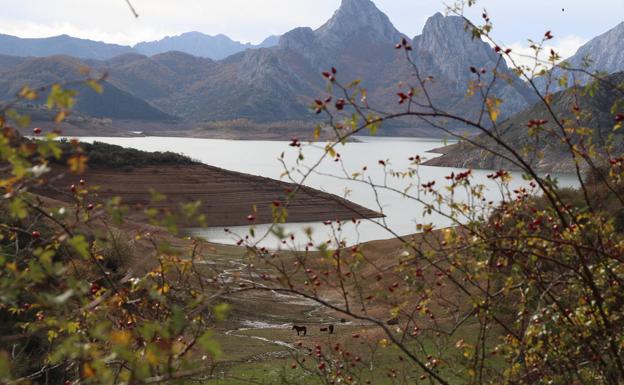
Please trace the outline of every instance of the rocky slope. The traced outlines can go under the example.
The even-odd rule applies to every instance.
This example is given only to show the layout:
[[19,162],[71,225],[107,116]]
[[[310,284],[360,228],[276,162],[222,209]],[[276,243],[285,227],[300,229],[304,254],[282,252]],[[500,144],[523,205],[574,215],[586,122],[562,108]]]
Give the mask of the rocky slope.
[[[613,133],[613,154],[622,154],[624,150],[624,134],[621,130],[614,131],[616,120],[611,108],[616,100],[623,100],[622,90],[616,90],[616,86],[624,82],[624,71],[608,76],[607,83],[599,83],[593,96],[571,88],[554,94],[551,106],[556,115],[567,122],[565,126],[571,128],[590,128],[594,130],[592,139],[597,151],[603,152],[609,137]],[[529,135],[527,126],[531,120],[544,120],[549,122],[545,124],[546,128],[553,128],[552,118],[544,104],[538,103],[500,125],[500,138],[538,170],[546,172],[571,172],[574,168],[571,156],[563,143],[552,135],[544,132],[535,137]],[[489,152],[464,142],[444,148],[440,150],[444,155],[429,161],[427,165],[467,168],[494,169],[518,169],[502,157],[494,156]],[[481,135],[475,139],[479,144],[495,150],[505,156],[512,156],[511,152],[493,143],[491,139]],[[575,122],[576,114],[572,108],[577,105],[582,112],[579,123]],[[579,138],[578,134],[572,134],[572,142],[577,143]]]
[[[599,72],[610,74],[620,71],[624,71],[624,21],[610,30],[594,38],[579,48],[576,53],[564,61],[572,68],[583,68],[592,73]],[[568,73],[569,79],[568,86],[572,86],[575,80],[584,85],[591,80],[590,76],[579,73]],[[543,91],[547,84],[547,77],[537,79],[537,83]],[[550,91],[559,91],[565,88],[556,82],[550,85]],[[557,68],[553,73],[553,77],[560,77],[567,72]]]
[[505,115],[510,115],[526,108],[536,100],[530,89],[510,71],[505,62],[489,45],[478,39],[473,39],[462,18],[455,16],[445,17],[438,12],[427,21],[421,35],[415,37],[413,42],[414,48],[414,60],[424,74],[433,76],[441,82],[443,86],[438,97],[443,104],[446,99],[445,109],[452,111],[458,111],[465,115],[471,115],[477,106],[479,98],[472,99],[466,97],[467,88],[469,83],[475,80],[475,75],[471,73],[470,68],[485,69],[489,71],[483,78],[487,82],[492,79],[491,72],[498,65],[498,73],[499,79],[493,90],[493,95],[503,100],[502,109]]

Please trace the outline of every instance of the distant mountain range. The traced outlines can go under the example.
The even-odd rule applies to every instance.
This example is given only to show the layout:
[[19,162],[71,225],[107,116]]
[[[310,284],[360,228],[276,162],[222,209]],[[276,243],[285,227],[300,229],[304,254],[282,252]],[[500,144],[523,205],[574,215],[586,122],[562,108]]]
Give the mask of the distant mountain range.
[[176,36],[166,37],[157,41],[138,43],[133,47],[81,39],[65,35],[46,38],[21,38],[13,36],[0,34],[0,55],[27,57],[44,57],[56,55],[66,55],[82,59],[107,60],[123,54],[134,53],[150,56],[170,51],[179,51],[195,56],[219,60],[236,53],[253,48],[266,48],[277,44],[280,36],[270,36],[258,45],[248,43],[244,44],[233,40],[226,36],[221,34],[214,36],[207,35],[199,32],[189,32]]
[[45,38],[23,38],[7,35],[0,35],[0,54],[4,55],[26,57],[43,57],[57,55],[66,55],[81,58],[104,60],[126,53],[133,52],[131,47],[94,41],[72,37],[67,35]]
[[244,44],[233,40],[222,34],[214,36],[207,35],[199,32],[189,32],[177,36],[167,37],[157,41],[139,43],[134,46],[134,50],[138,53],[148,56],[173,51],[177,51],[204,58],[209,58],[215,60],[219,60],[247,49],[260,48],[267,48],[278,44],[279,36],[270,36],[258,45],[254,45],[249,43]]
[[[490,94],[503,100],[502,115],[508,117],[529,107],[536,101],[528,86],[507,68],[505,61],[487,44],[479,39],[473,39],[462,18],[437,14],[428,19],[420,35],[410,38],[398,31],[386,15],[369,0],[342,0],[341,6],[327,22],[316,30],[306,27],[296,28],[279,37],[272,37],[256,47],[235,42],[222,35],[212,37],[194,32],[128,47],[92,42],[85,48],[81,48],[85,41],[67,37],[59,37],[68,44],[44,44],[38,39],[6,38],[13,43],[4,45],[0,36],[0,97],[5,99],[16,93],[23,84],[38,86],[55,81],[78,78],[76,69],[84,65],[108,74],[107,87],[112,93],[101,97],[122,98],[124,106],[134,106],[141,116],[150,115],[151,120],[168,120],[173,117],[194,122],[246,119],[262,123],[293,120],[310,121],[317,119],[308,106],[317,97],[327,95],[326,83],[319,73],[335,66],[342,81],[362,79],[370,104],[388,110],[396,107],[396,96],[399,84],[415,84],[414,70],[393,46],[403,38],[411,42],[413,49],[411,54],[422,76],[428,76],[429,95],[439,110],[474,118],[479,111],[480,98],[466,96],[470,81],[475,79],[469,68],[484,68],[490,71],[498,65],[498,74],[506,79],[497,82]],[[122,115],[112,102],[97,110],[98,116],[130,116],[126,107]],[[52,53],[68,55],[36,58],[18,57]],[[79,112],[90,114],[95,110],[93,106],[78,106]],[[604,58],[604,62],[624,62],[617,57],[612,60]],[[408,125],[424,124],[417,122],[403,122]],[[624,39],[612,44],[624,44]]]

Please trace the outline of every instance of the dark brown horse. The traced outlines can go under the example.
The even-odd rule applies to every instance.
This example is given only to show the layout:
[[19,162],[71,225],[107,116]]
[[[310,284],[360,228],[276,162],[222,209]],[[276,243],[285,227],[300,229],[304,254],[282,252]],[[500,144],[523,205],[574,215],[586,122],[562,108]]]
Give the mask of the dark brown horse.
[[294,330],[296,331],[298,336],[302,335],[305,336],[307,335],[307,327],[303,326],[293,325],[292,330]]

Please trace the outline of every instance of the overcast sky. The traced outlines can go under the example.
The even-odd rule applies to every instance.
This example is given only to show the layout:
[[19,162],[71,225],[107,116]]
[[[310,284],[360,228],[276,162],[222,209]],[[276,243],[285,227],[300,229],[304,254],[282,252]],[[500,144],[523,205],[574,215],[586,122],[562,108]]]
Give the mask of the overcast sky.
[[[121,44],[133,44],[140,41],[152,40],[189,31],[199,31],[209,34],[222,33],[242,42],[258,42],[272,34],[281,34],[295,27],[302,26],[318,27],[332,15],[342,0],[131,0],[140,16],[136,20],[123,0],[0,0],[0,32],[23,37],[43,37],[63,34]],[[624,0],[479,0],[471,16],[478,16],[483,8],[487,8],[495,24],[495,35],[500,41],[519,50],[527,46],[527,38],[539,39],[546,30],[552,30],[557,39],[552,42],[566,56],[571,55],[581,44],[595,36],[608,30],[624,20]],[[378,7],[387,14],[400,31],[410,36],[419,34],[427,18],[437,11],[446,10],[442,0],[374,0]]]

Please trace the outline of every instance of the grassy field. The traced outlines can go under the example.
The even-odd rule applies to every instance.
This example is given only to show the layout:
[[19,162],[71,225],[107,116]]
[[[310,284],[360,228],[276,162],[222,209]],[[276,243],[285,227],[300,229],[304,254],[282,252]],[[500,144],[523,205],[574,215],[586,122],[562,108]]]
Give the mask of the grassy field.
[[[300,384],[305,385],[322,383],[318,377],[318,362],[313,353],[315,346],[321,345],[323,352],[329,352],[338,344],[353,357],[361,357],[361,362],[349,372],[354,382],[378,384],[419,383],[424,372],[393,345],[381,343],[386,336],[376,327],[352,320],[342,323],[338,314],[329,312],[313,302],[292,296],[280,295],[265,291],[230,296],[226,298],[232,309],[226,327],[216,330],[216,337],[223,351],[215,374],[220,378],[207,382],[214,385],[272,384]],[[478,332],[478,322],[469,321],[451,337],[424,335],[416,339],[406,339],[406,345],[422,360],[426,362],[429,355],[440,358],[440,364],[436,369],[453,383],[461,384],[466,382],[468,373],[452,371],[456,364],[469,360],[456,345],[460,339],[468,343],[475,340]],[[244,249],[232,246],[212,245],[202,253],[211,267],[227,274],[234,274],[238,266],[242,266],[246,260]],[[293,323],[308,326],[307,337],[300,337],[290,328]],[[331,323],[336,326],[335,334],[331,335],[319,329]],[[305,359],[303,369],[300,361],[293,369],[296,358]],[[336,374],[336,368],[332,368],[331,375]],[[382,247],[380,252],[385,253],[387,248]],[[396,335],[399,339],[402,335],[398,330]],[[352,338],[355,333],[360,338]]]

